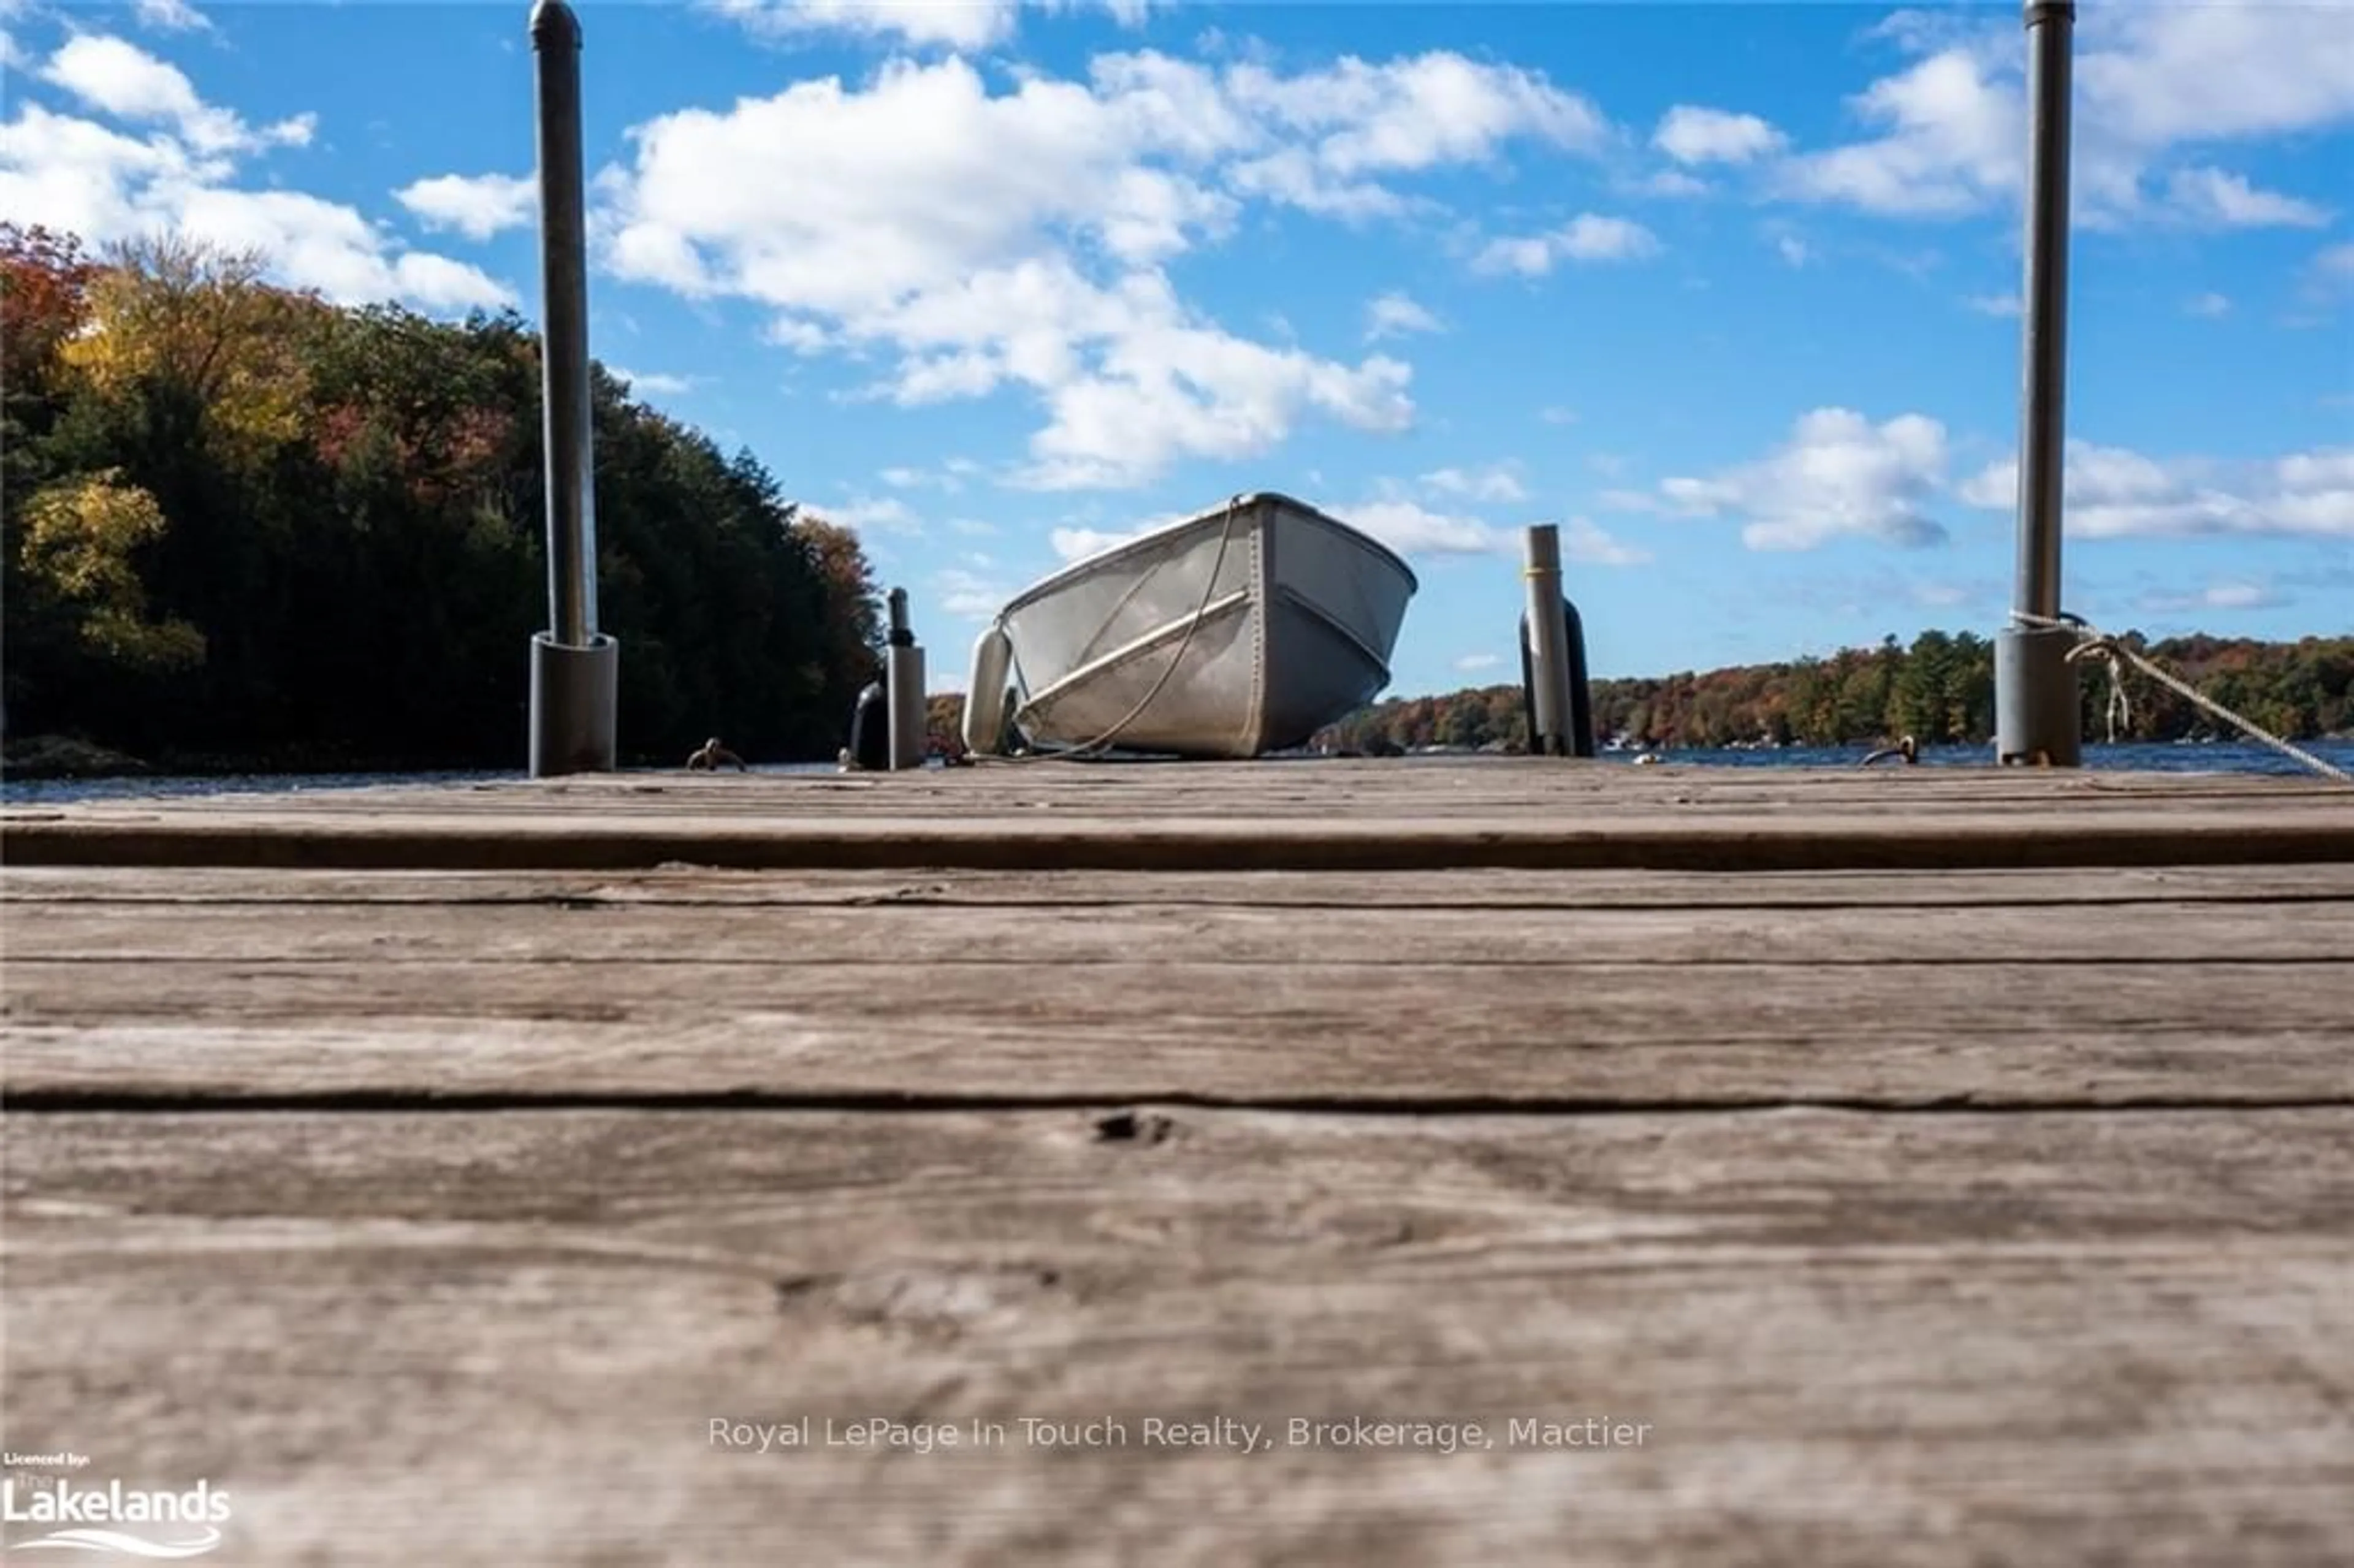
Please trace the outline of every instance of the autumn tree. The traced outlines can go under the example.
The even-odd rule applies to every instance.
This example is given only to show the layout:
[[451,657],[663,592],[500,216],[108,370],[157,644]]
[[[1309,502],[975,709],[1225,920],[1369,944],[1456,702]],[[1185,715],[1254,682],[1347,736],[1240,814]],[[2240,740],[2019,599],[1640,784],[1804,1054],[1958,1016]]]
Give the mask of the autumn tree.
[[[538,338],[512,313],[444,323],[390,306],[345,311],[270,285],[260,259],[176,239],[144,241],[88,264],[69,238],[0,228],[10,369],[0,503],[7,558],[5,669],[11,734],[65,733],[181,767],[514,767],[525,743],[528,637],[548,623]],[[755,761],[832,757],[877,643],[871,570],[852,535],[801,528],[779,485],[748,452],[726,459],[706,437],[640,403],[600,368],[592,372],[601,623],[621,641],[623,758],[673,761],[713,732]]]
[[791,526],[796,536],[811,553],[821,578],[828,587],[827,617],[820,636],[828,663],[864,669],[878,664],[884,636],[877,584],[854,532],[805,510],[796,513]]
[[150,617],[147,592],[133,558],[143,546],[163,536],[167,524],[152,494],[122,482],[120,471],[110,470],[55,484],[33,497],[27,507],[22,567],[36,583],[75,610],[80,641],[100,658],[133,669],[168,668],[198,662],[205,652],[202,634],[182,619]]
[[228,250],[198,239],[168,233],[121,242],[109,250],[107,263],[86,286],[87,328],[64,345],[63,357],[100,396],[120,397],[140,391],[173,398],[199,413],[202,428],[240,458],[256,459],[296,434],[302,408],[305,362],[300,327],[316,319],[317,302],[264,282],[265,262],[260,252]]
[[27,228],[0,221],[0,383],[12,419],[23,407],[46,400],[53,390],[60,349],[80,331],[89,318],[88,292],[96,267],[82,255],[79,240],[38,227]]

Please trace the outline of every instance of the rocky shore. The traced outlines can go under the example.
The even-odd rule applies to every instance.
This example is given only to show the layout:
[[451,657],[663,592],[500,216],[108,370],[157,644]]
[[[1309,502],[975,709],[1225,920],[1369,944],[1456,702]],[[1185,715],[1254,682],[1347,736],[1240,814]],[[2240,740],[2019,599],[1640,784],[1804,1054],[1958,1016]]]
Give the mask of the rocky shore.
[[10,777],[27,779],[81,779],[148,775],[154,770],[143,760],[101,746],[69,736],[37,736],[9,739],[0,750],[0,769]]

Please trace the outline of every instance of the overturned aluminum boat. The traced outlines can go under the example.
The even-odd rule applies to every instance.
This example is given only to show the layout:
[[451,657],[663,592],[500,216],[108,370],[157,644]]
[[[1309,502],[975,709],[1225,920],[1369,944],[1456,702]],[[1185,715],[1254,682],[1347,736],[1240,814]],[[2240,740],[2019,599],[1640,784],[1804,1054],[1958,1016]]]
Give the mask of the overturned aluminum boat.
[[1119,749],[1205,758],[1248,758],[1293,747],[1373,698],[1390,681],[1389,660],[1417,578],[1404,561],[1375,540],[1302,503],[1278,494],[1253,493],[1115,546],[1048,577],[1009,602],[977,642],[965,710],[964,740],[975,753],[1002,754],[1023,741],[1040,750]]

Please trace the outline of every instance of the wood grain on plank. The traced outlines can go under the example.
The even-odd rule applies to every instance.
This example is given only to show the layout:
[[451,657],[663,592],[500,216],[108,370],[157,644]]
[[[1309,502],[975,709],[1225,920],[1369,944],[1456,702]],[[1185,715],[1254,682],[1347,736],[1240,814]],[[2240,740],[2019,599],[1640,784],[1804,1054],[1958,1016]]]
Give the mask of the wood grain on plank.
[[[2342,1441],[2354,1371],[2341,1306],[2354,1287],[2354,1112],[1893,1118],[1813,1113],[1665,1118],[1380,1120],[1143,1109],[1151,1136],[1108,1139],[1091,1115],[37,1116],[12,1118],[5,1224],[11,1446],[69,1446],[163,1482],[207,1476],[239,1499],[229,1542],[239,1563],[1971,1563],[1998,1561],[2333,1564],[2354,1553],[2354,1451]],[[713,1418],[778,1425],[801,1418],[1004,1425],[1007,1438],[949,1453],[819,1446],[766,1456],[714,1448]],[[1289,1443],[1292,1419],[1481,1424],[1493,1448]],[[1282,1440],[1264,1453],[1150,1442],[1147,1421],[1255,1422]],[[1639,1445],[1548,1447],[1511,1424],[1595,1418],[1644,1427]]]
[[954,962],[1052,965],[1209,962],[1248,966],[1331,963],[1457,965],[1471,971],[1538,966],[1805,963],[1832,969],[1890,962],[2338,962],[2354,978],[2354,901],[2296,905],[2150,903],[2106,918],[2070,905],[2008,908],[1819,908],[1805,913],[1743,908],[1471,910],[1422,907],[1247,907],[1139,904],[1076,909],[880,903],[868,907],[684,906],[625,903],[524,911],[482,905],[322,909],[261,905],[211,906],[196,918],[166,905],[61,905],[9,930],[12,959],[318,961],[585,963],[612,961],[879,967],[876,984],[904,984],[911,968]]
[[256,870],[238,867],[16,866],[0,870],[0,923],[19,933],[48,906],[79,903],[182,905],[606,905],[838,907],[873,903],[1115,908],[1161,906],[1516,909],[1939,907],[2213,902],[2280,905],[2354,901],[2354,863],[2021,869],[1917,874],[1868,871],[1726,873],[1610,870],[1457,870],[1359,873],[1044,872],[738,871],[672,865],[614,876],[590,872]]
[[2344,1021],[2354,1014],[2354,966],[2264,962],[1884,964],[1829,969],[1808,964],[1577,964],[1500,972],[1444,964],[930,963],[895,976],[873,967],[645,962],[144,961],[11,961],[1,1082],[13,1098],[84,1095],[493,1095],[1099,1099],[1151,1097],[1232,1101],[1693,1105],[1810,1100],[1887,1104],[2337,1101],[2354,1092]]

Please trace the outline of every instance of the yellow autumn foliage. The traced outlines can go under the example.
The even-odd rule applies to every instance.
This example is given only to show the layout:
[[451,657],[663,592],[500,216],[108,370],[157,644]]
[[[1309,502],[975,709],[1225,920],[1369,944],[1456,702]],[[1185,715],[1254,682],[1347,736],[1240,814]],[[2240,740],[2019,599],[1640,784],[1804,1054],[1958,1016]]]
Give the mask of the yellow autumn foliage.
[[149,620],[146,590],[133,557],[138,547],[164,535],[168,524],[154,495],[143,488],[124,483],[119,469],[88,473],[44,489],[27,503],[22,552],[24,571],[80,610],[79,635],[88,648],[121,663],[147,668],[181,667],[203,661],[205,640],[197,628],[180,619]]
[[176,237],[159,237],[120,245],[87,289],[88,327],[63,347],[61,358],[97,391],[112,393],[143,383],[167,385],[189,394],[204,408],[208,427],[231,453],[251,456],[302,432],[305,382],[297,319],[315,302],[266,284],[260,258]]

